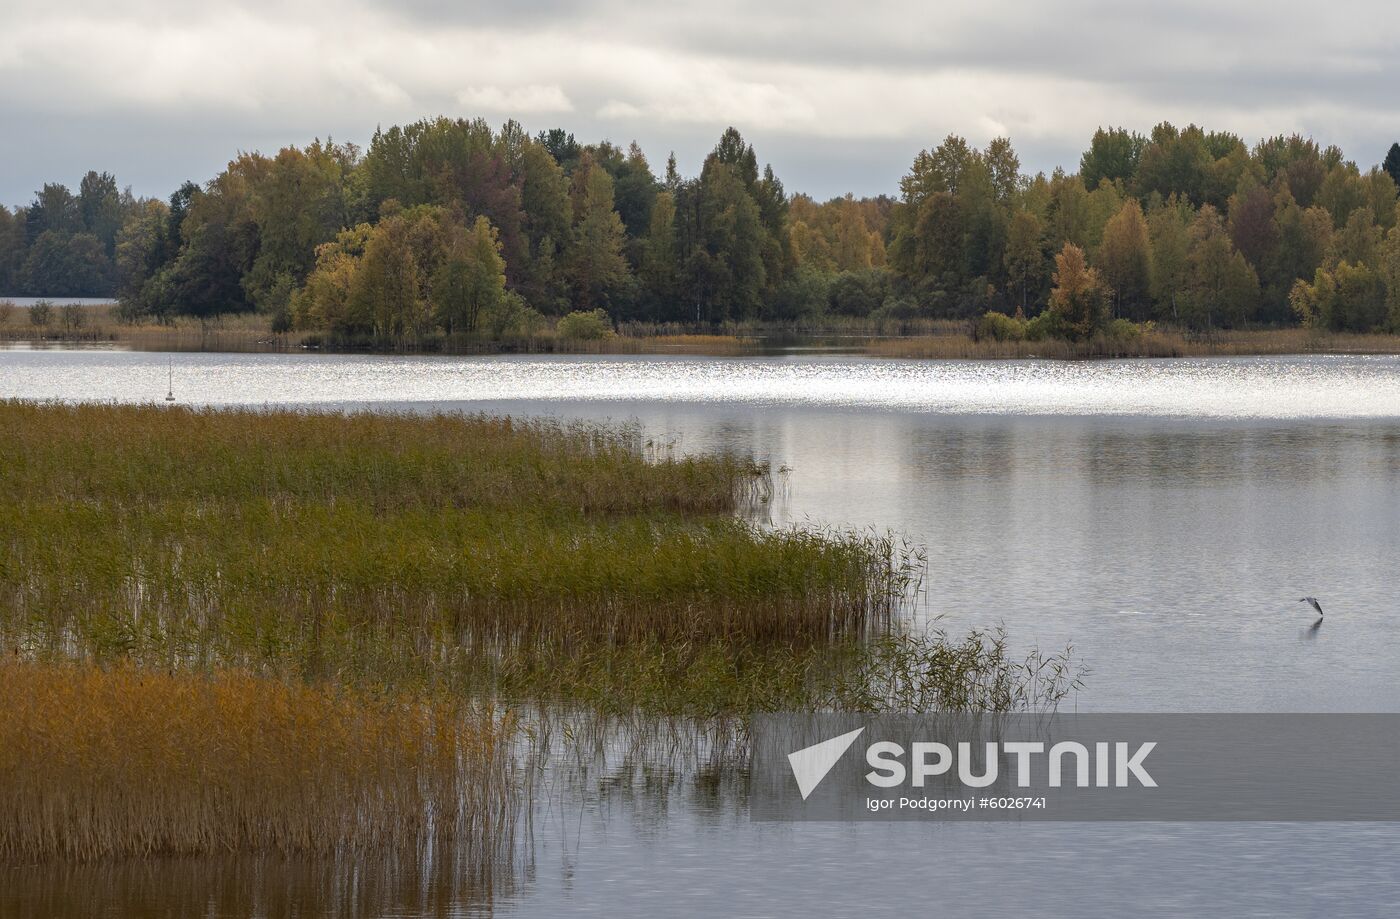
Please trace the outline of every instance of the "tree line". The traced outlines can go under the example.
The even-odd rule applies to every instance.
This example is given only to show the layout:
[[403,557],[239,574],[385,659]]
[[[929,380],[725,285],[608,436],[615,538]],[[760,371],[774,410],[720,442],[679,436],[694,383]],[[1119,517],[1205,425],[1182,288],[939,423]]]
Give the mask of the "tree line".
[[0,209],[0,292],[53,296],[117,296],[129,318],[261,311],[280,329],[301,328],[380,341],[451,335],[502,337],[573,311],[605,310],[612,318],[712,325],[736,320],[793,321],[839,316],[886,320],[976,317],[992,313],[1069,338],[1097,334],[1114,321],[1169,321],[1192,329],[1304,323],[1335,330],[1400,330],[1399,144],[1392,146],[1382,165],[1363,171],[1339,151],[1298,135],[1271,137],[1250,147],[1235,134],[1161,124],[1145,136],[1118,127],[1096,131],[1075,172],[1025,174],[1009,140],[999,137],[980,150],[956,135],[917,155],[894,195],[825,201],[790,193],[735,129],[726,130],[696,176],[681,177],[673,154],[658,175],[637,145],[582,144],[562,129],[529,135],[514,120],[495,130],[483,120],[437,118],[377,131],[366,149],[326,140],[268,155],[245,152],[205,185],[187,181],[166,201],[135,198],[108,173],[88,173],[76,194],[60,184],[45,185],[26,208]]

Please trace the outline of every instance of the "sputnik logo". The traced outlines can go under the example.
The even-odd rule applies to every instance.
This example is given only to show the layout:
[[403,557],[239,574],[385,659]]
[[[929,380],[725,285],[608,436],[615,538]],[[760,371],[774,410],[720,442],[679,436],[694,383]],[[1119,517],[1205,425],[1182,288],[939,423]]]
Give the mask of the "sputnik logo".
[[788,754],[789,762],[804,802],[865,729],[863,727]]

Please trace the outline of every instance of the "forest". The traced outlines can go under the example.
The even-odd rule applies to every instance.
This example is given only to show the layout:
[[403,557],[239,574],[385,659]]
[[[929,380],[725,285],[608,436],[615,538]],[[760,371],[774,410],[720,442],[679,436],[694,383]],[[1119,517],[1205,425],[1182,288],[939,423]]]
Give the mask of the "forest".
[[117,297],[124,318],[154,320],[257,311],[278,331],[304,329],[365,343],[408,343],[446,337],[501,338],[569,314],[706,327],[747,320],[779,324],[844,316],[872,320],[977,319],[989,336],[1083,339],[1137,323],[1162,322],[1188,329],[1308,326],[1334,331],[1400,331],[1400,230],[1397,225],[1400,144],[1391,145],[1382,165],[1363,170],[1336,148],[1298,135],[1267,138],[1250,147],[1238,135],[1161,123],[1146,136],[1121,128],[1098,129],[1074,172],[1026,174],[1010,141],[999,137],[980,150],[955,135],[916,155],[896,194],[822,201],[789,191],[735,128],[726,130],[696,176],[680,176],[673,154],[658,174],[638,145],[582,144],[561,128],[530,135],[514,120],[496,130],[484,121],[441,117],[376,131],[367,149],[327,140],[268,154],[243,153],[204,185],[187,180],[166,201],[135,197],[109,173],[88,172],[75,194],[63,184],[46,184],[27,207],[0,208],[0,294]]

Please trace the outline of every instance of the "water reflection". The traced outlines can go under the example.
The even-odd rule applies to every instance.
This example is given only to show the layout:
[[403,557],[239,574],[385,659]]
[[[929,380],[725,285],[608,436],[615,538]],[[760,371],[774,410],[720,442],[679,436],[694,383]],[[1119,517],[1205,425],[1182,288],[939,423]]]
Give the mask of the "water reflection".
[[1203,484],[1228,485],[1255,480],[1269,483],[1318,481],[1353,475],[1392,474],[1400,470],[1400,429],[1393,425],[1362,427],[1336,424],[1293,427],[1269,426],[1228,427],[1164,423],[1150,427],[1069,420],[1059,421],[934,419],[910,431],[908,465],[930,484],[947,480],[1082,479],[1093,485],[1156,484]]
[[[194,401],[549,414],[573,418],[628,420],[680,452],[727,449],[788,467],[762,520],[895,530],[927,547],[929,592],[919,617],[941,615],[951,631],[1004,622],[1015,639],[1053,650],[1071,641],[1093,670],[1080,710],[1400,711],[1400,616],[1396,616],[1395,559],[1400,557],[1400,359],[1352,357],[1040,364],[1031,362],[922,364],[851,359],[717,360],[629,358],[472,360],[180,354],[175,356],[177,389]],[[513,915],[900,915],[938,911],[1108,915],[1392,915],[1400,906],[1400,829],[1390,825],[1104,826],[755,825],[747,821],[739,772],[702,750],[680,766],[585,732],[567,770],[538,774],[531,820],[510,874],[431,880],[409,865],[389,871],[154,863],[141,867],[26,869],[0,877],[0,914],[245,914],[452,915],[490,911]],[[166,365],[162,355],[0,352],[0,395],[147,401],[164,396]],[[1332,597],[1327,626],[1298,619],[1297,596]],[[352,902],[348,877],[367,885]]]
[[437,403],[491,400],[749,406],[1054,418],[1094,416],[1234,420],[1400,418],[1400,356],[1335,356],[1078,362],[1018,361],[901,361],[853,357],[703,358],[668,356],[512,356],[469,358],[205,353],[160,354],[111,351],[0,351],[0,394],[33,398],[160,401],[165,393],[167,360],[173,363],[177,394],[182,401],[218,404],[307,403]]
[[377,855],[319,861],[265,857],[149,859],[111,864],[26,866],[4,869],[0,892],[0,913],[12,919],[48,919],[59,916],[187,919],[194,916],[326,917],[443,916],[490,915],[494,903],[521,895],[530,883],[510,866],[463,865],[448,859],[416,856],[386,857]]

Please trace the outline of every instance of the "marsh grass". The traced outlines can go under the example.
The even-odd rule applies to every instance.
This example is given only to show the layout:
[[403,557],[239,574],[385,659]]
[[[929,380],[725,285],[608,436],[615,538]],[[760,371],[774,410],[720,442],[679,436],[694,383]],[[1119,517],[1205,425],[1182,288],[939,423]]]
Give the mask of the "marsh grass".
[[758,712],[824,711],[878,714],[948,712],[983,713],[1020,712],[1049,713],[1081,688],[1089,670],[1070,647],[1049,654],[1033,648],[1018,656],[1003,628],[974,629],[956,637],[937,627],[923,631],[893,630],[880,636],[807,646],[739,646],[718,642],[689,646],[651,644],[547,657],[517,655],[505,660],[492,682],[507,698],[545,700],[620,717],[633,713],[685,718],[721,719]]
[[211,502],[220,499],[328,505],[352,504],[381,513],[403,508],[496,508],[532,514],[556,510],[619,514],[669,510],[689,514],[732,512],[741,502],[765,499],[769,485],[767,468],[728,453],[696,458],[670,456],[631,427],[515,420],[510,417],[381,413],[322,413],[0,401],[0,498],[9,502],[41,500],[98,503],[134,509],[179,499]]
[[443,699],[404,701],[325,687],[290,684],[234,671],[172,674],[124,664],[108,667],[11,661],[0,667],[0,862],[245,852],[317,853],[395,849],[450,842],[485,861],[508,847],[518,808],[507,753],[511,719]]
[[1073,645],[1049,654],[1033,647],[1019,657],[1012,649],[1008,632],[1000,626],[989,629],[972,629],[959,638],[936,626],[919,633],[895,632],[878,637],[846,652],[826,680],[820,683],[813,704],[800,709],[889,714],[946,712],[969,713],[1051,713],[1082,688],[1090,669],[1076,657]]
[[974,335],[975,323],[964,319],[880,319],[831,315],[781,322],[745,320],[709,327],[685,323],[619,322],[616,335],[596,340],[561,339],[548,327],[528,335],[498,339],[434,336],[411,342],[385,343],[366,338],[338,339],[311,331],[273,332],[269,316],[249,312],[207,318],[179,317],[167,321],[122,322],[113,306],[76,307],[80,321],[66,326],[58,320],[40,333],[14,309],[8,322],[0,322],[0,340],[43,346],[114,346],[146,351],[243,352],[374,352],[379,351],[454,354],[667,354],[737,356],[760,354],[782,345],[819,343],[830,349],[903,359],[1088,359],[1305,354],[1400,354],[1400,335],[1337,333],[1301,328],[1217,330],[1199,333],[1162,324],[1132,336],[1100,335],[1086,341],[998,341]]
[[230,314],[213,318],[178,317],[166,322],[147,320],[132,323],[120,320],[116,307],[109,305],[72,306],[70,313],[62,314],[46,328],[37,331],[29,322],[18,322],[13,316],[8,323],[0,323],[0,340],[61,344],[116,345],[139,350],[178,351],[220,351],[235,352],[280,351],[300,349],[301,335],[273,333],[268,316],[258,314]]
[[1014,660],[1001,633],[907,635],[896,624],[924,575],[918,550],[881,533],[764,528],[737,515],[766,501],[774,487],[766,468],[740,456],[681,458],[630,430],[482,417],[343,414],[0,402],[0,699],[0,860],[224,852],[336,853],[452,840],[470,864],[488,864],[506,842],[520,784],[512,765],[530,733],[496,712],[583,710],[599,718],[684,719],[713,727],[761,710],[1021,710],[1056,706],[1080,679],[1068,655]]
[[702,521],[530,518],[448,511],[377,514],[351,506],[295,509],[258,505],[182,505],[130,512],[86,505],[0,506],[0,528],[11,535],[0,565],[0,645],[48,655],[134,655],[164,666],[196,661],[376,678],[431,680],[472,649],[535,646],[566,648],[653,642],[689,643],[706,641],[815,643],[884,628],[893,618],[912,578],[897,542],[869,534],[824,534],[808,531],[763,531],[728,517]]
[[147,318],[124,322],[113,305],[74,306],[70,314],[78,319],[65,324],[57,319],[41,331],[15,317],[23,312],[13,308],[8,322],[0,321],[0,340],[38,344],[115,346],[144,351],[225,352],[380,351],[461,354],[527,353],[532,354],[565,353],[624,354],[628,353],[729,355],[753,353],[759,349],[756,339],[729,331],[697,332],[688,325],[622,322],[616,335],[600,340],[564,339],[547,327],[528,334],[494,338],[435,334],[412,341],[385,342],[366,337],[340,337],[308,331],[274,331],[269,315],[254,313],[232,314],[203,318],[175,317],[163,322]]
[[769,489],[767,469],[733,456],[674,459],[633,435],[602,428],[516,423],[506,419],[351,415],[0,403],[0,647],[44,658],[131,655],[160,666],[234,664],[277,672],[376,681],[432,682],[474,654],[653,642],[685,644],[715,641],[811,644],[886,629],[919,572],[902,545],[874,534],[764,529],[730,516],[742,504],[763,500]]
[[1195,333],[1173,328],[1160,327],[1129,336],[1100,335],[1078,343],[1059,339],[999,341],[988,337],[977,339],[964,332],[871,340],[865,348],[873,356],[908,359],[1054,359],[1061,360],[1311,354],[1391,354],[1400,352],[1400,336],[1384,334],[1327,333],[1309,329],[1218,330],[1208,333]]

